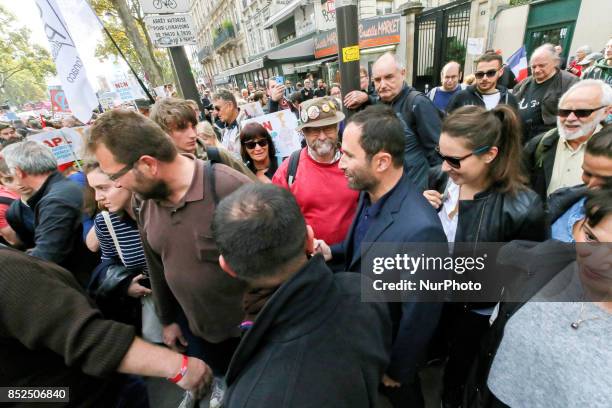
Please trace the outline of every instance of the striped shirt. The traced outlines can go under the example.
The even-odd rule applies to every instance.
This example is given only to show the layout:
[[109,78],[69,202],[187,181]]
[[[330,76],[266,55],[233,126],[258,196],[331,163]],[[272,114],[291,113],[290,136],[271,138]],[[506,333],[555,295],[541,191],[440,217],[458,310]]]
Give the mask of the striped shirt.
[[[135,221],[128,217],[122,217],[114,213],[109,213],[112,225],[118,240],[124,260],[125,267],[129,269],[142,269],[146,271],[146,261],[143,250],[141,239]],[[100,244],[102,260],[120,259],[114,244],[113,239],[107,227],[102,213],[96,215],[94,222],[95,226],[95,232]]]

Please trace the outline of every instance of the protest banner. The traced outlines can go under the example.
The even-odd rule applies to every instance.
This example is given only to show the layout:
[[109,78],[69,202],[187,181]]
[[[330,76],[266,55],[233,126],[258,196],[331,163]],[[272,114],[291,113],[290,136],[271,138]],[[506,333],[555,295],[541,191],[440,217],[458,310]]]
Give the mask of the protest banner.
[[246,118],[250,119],[256,117],[264,115],[265,113],[262,106],[259,102],[253,102],[249,103],[243,104],[238,107],[245,112]]
[[298,121],[296,117],[289,109],[253,118],[243,122],[243,126],[248,123],[256,122],[262,125],[270,134],[274,143],[276,150],[276,157],[281,158],[289,156],[292,152],[301,148],[300,142],[301,138],[300,134],[296,129],[298,125]]
[[81,160],[84,154],[84,150],[86,146],[88,135],[87,137],[88,126],[81,126],[83,127],[65,128],[42,132],[28,136],[28,140],[34,140],[44,144],[51,148],[59,166],[77,160]]

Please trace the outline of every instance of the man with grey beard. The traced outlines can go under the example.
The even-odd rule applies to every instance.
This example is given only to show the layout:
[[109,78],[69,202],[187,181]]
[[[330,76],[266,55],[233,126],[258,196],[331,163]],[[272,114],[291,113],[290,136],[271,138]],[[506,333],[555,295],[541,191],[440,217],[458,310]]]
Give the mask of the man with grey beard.
[[524,153],[525,167],[529,172],[531,188],[537,192],[544,200],[554,192],[560,188],[573,186],[582,183],[582,165],[586,144],[593,134],[599,131],[608,114],[612,112],[612,89],[607,84],[600,80],[585,80],[575,84],[561,97],[557,114],[557,127],[545,133],[535,137],[526,144]]
[[287,189],[293,193],[308,225],[313,228],[315,237],[329,243],[338,243],[343,240],[349,228],[357,206],[358,192],[350,189],[342,172],[337,165],[341,155],[338,142],[338,126],[344,119],[344,114],[340,111],[334,98],[330,97],[321,97],[303,102],[300,106],[300,124],[297,129],[303,132],[307,147],[295,152],[282,163],[272,179],[272,183]]

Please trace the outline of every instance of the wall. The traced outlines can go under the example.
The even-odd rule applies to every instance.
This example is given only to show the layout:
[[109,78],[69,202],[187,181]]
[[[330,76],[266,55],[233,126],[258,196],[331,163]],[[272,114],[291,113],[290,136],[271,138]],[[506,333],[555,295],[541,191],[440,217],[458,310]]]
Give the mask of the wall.
[[584,45],[590,45],[593,51],[600,51],[612,35],[612,26],[610,18],[610,0],[583,0],[581,4],[572,41],[569,55],[574,57],[576,49]]
[[500,49],[505,60],[522,46],[526,27],[529,10],[529,5],[514,7],[501,11],[497,16],[493,23],[492,30],[492,37],[491,48],[496,49]]

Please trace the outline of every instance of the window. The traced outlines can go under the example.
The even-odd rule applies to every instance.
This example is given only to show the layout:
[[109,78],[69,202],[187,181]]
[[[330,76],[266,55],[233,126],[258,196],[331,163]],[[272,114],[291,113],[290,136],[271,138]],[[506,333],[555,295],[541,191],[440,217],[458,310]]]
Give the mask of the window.
[[391,13],[393,8],[393,1],[391,0],[377,0],[376,3],[376,14],[379,16]]

